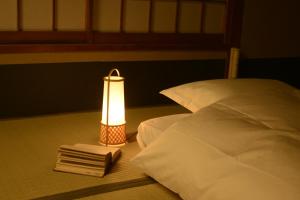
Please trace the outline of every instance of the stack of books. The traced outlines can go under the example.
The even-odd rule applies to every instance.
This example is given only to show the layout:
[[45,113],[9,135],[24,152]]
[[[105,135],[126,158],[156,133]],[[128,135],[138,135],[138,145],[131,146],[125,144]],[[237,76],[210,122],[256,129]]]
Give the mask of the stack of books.
[[111,166],[119,157],[121,153],[120,149],[118,148],[103,146],[94,145],[86,144],[77,144],[73,145],[61,145],[58,150],[57,161],[54,170],[73,173],[102,177],[106,174]]

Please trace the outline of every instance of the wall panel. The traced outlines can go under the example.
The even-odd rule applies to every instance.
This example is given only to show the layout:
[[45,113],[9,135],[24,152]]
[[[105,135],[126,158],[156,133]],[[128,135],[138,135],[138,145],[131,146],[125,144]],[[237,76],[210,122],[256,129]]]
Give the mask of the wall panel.
[[95,0],[94,3],[94,19],[93,17],[94,25],[94,30],[104,32],[120,32],[120,19],[121,11],[120,13],[121,7],[121,0]]
[[57,29],[60,30],[74,31],[85,30],[85,13],[86,9],[85,4],[85,0],[57,0]]
[[37,31],[52,30],[52,5],[52,0],[23,0],[22,5],[22,27],[24,31]]
[[17,13],[17,21],[13,20],[17,25],[17,31],[0,31],[0,53],[39,52],[54,52],[79,51],[150,50],[183,50],[226,51],[233,40],[239,40],[238,31],[234,31],[235,21],[239,22],[240,13],[225,15],[225,8],[234,12],[235,4],[238,9],[241,0],[128,0],[19,0],[15,0],[17,3],[16,7]]
[[201,2],[193,1],[183,1],[181,5],[180,15],[179,28],[179,32],[184,33],[199,33],[201,30],[201,20],[202,8],[202,4]]
[[150,1],[129,0],[128,0],[126,1],[125,10],[125,22],[124,26],[125,32],[139,32],[144,33],[149,31],[148,21],[149,19],[149,9]]
[[208,3],[206,4],[205,21],[204,32],[207,33],[224,33],[224,23],[225,23],[224,19],[225,11],[225,7],[223,4],[215,3]]
[[17,0],[1,0],[0,3],[0,31],[16,31],[17,29]]
[[154,1],[153,12],[153,32],[176,32],[176,2],[168,1]]

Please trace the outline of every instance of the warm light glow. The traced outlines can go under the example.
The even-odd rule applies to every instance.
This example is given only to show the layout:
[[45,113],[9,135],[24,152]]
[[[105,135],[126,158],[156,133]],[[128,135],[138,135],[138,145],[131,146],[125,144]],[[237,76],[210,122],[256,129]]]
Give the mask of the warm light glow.
[[[125,124],[125,117],[124,96],[124,78],[119,76],[110,76],[109,87],[109,92],[107,91],[108,89],[108,81],[109,77],[104,77],[103,99],[102,114],[102,118],[101,122],[102,124],[114,126],[115,125],[120,125]],[[108,109],[108,118],[108,122],[107,119],[107,111]],[[107,103],[109,107],[107,108]],[[108,95],[109,93],[109,97],[108,99]]]
[[[120,76],[119,71],[115,68],[110,71],[108,76],[104,77],[103,97],[102,112],[102,117],[100,127],[100,138],[99,143],[108,146],[108,145],[117,146],[124,145],[126,142],[125,110],[124,97],[124,78]],[[112,75],[114,72],[117,73],[117,76]]]

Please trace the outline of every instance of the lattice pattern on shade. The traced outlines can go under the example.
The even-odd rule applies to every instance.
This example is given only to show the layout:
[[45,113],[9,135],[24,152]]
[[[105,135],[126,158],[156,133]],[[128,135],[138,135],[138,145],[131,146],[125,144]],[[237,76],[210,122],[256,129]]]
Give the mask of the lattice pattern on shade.
[[124,144],[126,141],[125,124],[121,125],[113,126],[108,126],[101,123],[100,132],[100,142],[101,144],[114,145]]

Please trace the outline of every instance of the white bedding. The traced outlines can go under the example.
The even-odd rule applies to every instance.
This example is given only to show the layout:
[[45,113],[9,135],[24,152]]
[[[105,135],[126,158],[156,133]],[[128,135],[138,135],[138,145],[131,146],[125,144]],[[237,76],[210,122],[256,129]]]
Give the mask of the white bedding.
[[169,88],[161,91],[160,93],[171,99],[189,110],[195,112],[204,107],[212,104],[218,101],[232,96],[238,94],[249,94],[253,95],[270,94],[285,94],[292,95],[300,97],[300,92],[295,88],[283,82],[277,80],[267,79],[259,79],[249,78],[247,79],[221,79],[198,81],[184,84]]
[[215,103],[205,107],[168,127],[150,144],[131,161],[159,182],[177,193],[184,199],[193,200],[197,199],[206,200],[280,200],[284,199],[291,200],[300,200],[300,98],[295,95],[283,94],[277,92],[256,95],[246,94],[235,94],[220,100]]
[[140,123],[138,127],[138,132],[136,138],[139,145],[142,149],[146,147],[151,143],[158,137],[160,136],[162,132],[176,122],[192,114],[188,113],[183,113],[181,114],[177,114],[169,115],[161,117],[153,118],[146,120]]

